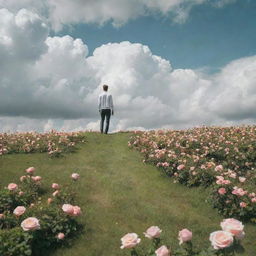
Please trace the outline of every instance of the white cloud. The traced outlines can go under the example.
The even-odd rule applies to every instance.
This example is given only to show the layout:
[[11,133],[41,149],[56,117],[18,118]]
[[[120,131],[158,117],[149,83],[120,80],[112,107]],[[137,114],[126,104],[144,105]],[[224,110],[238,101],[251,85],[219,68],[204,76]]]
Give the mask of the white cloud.
[[99,115],[97,109],[97,98],[103,83],[110,84],[110,91],[113,95],[116,110],[115,115],[111,120],[111,130],[136,129],[136,127],[153,128],[168,127],[177,128],[207,124],[232,124],[244,122],[248,123],[255,122],[256,94],[255,86],[256,82],[256,56],[248,57],[231,62],[218,73],[210,76],[204,73],[189,69],[174,69],[168,61],[153,54],[147,46],[128,42],[110,43],[97,48],[92,55],[88,57],[88,49],[82,40],[73,38],[69,36],[57,37],[49,37],[47,26],[42,18],[30,11],[23,9],[16,14],[4,9],[0,9],[0,117],[0,129],[5,131],[10,130],[37,130],[44,131],[54,128],[67,130],[96,129],[99,125]]
[[[69,25],[83,23],[93,23],[101,25],[107,22],[111,22],[116,27],[121,26],[131,20],[142,16],[155,15],[168,16],[174,22],[182,23],[186,21],[193,6],[212,2],[208,0],[129,0],[71,0],[36,0],[38,1],[30,0],[0,0],[0,7],[9,9],[11,11],[16,12],[22,8],[28,9],[39,14],[47,19],[53,29],[57,31],[62,29],[64,25]],[[236,0],[215,0],[212,5],[216,7],[222,7],[227,4],[234,2]]]

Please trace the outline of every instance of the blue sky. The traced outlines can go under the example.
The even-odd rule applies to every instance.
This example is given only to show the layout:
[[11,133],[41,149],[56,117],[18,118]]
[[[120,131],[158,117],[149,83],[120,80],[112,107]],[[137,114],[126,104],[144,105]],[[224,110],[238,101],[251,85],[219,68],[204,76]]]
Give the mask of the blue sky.
[[222,67],[231,61],[242,57],[251,56],[256,54],[256,1],[241,0],[234,3],[228,4],[220,8],[215,8],[208,4],[194,6],[190,12],[188,19],[182,24],[172,22],[169,17],[157,15],[137,18],[118,28],[112,26],[110,22],[100,26],[97,24],[80,24],[64,29],[59,33],[54,34],[61,35],[69,34],[75,38],[79,37],[89,46],[89,54],[92,54],[93,50],[103,44],[111,42],[121,42],[126,40],[135,43],[140,43],[149,46],[153,53],[171,61],[174,68],[187,68],[196,69],[206,67],[211,71],[215,71]]

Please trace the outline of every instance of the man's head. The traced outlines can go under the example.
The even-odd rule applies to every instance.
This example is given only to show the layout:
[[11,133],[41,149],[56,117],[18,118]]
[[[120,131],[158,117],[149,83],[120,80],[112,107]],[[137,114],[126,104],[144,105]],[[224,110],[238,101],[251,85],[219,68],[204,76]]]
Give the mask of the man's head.
[[108,85],[103,85],[103,89],[104,91],[108,91]]

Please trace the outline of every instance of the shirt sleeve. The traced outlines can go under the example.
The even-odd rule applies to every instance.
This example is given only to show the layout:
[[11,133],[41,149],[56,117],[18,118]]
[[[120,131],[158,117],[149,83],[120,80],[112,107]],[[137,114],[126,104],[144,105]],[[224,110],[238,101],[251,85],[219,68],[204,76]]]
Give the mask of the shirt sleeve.
[[98,107],[100,111],[101,109],[101,96],[99,96],[98,99]]
[[109,98],[109,102],[111,110],[114,111],[114,108],[112,95],[110,95]]

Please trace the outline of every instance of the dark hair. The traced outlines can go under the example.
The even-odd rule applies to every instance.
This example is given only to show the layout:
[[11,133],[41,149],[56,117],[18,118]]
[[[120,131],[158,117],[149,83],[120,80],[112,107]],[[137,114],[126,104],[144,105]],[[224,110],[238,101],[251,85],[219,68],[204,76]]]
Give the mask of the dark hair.
[[103,90],[106,91],[108,90],[108,85],[103,85]]

